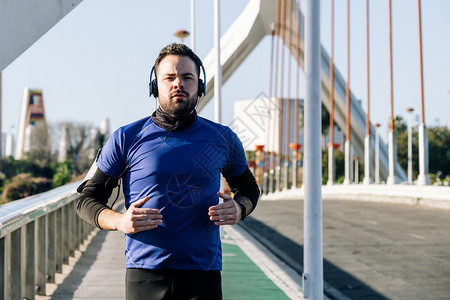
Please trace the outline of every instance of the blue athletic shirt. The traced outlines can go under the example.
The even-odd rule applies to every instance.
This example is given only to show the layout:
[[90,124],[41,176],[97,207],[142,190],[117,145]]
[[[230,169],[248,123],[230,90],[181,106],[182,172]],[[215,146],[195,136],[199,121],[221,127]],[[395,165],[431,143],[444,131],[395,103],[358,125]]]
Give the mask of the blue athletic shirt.
[[218,204],[219,198],[216,193],[220,186],[220,172],[226,177],[234,177],[243,173],[247,167],[244,149],[237,135],[229,128],[200,117],[189,127],[180,131],[167,131],[156,125],[150,116],[120,128],[115,131],[103,148],[97,163],[98,168],[108,175],[118,179],[125,170],[123,177],[123,187],[126,209],[133,202],[148,196],[149,200],[142,207],[160,209],[163,217],[161,225],[154,229],[132,234],[126,234],[126,268],[158,269],[165,268],[195,270],[222,270],[222,260],[219,227],[209,220],[208,211],[209,207]]

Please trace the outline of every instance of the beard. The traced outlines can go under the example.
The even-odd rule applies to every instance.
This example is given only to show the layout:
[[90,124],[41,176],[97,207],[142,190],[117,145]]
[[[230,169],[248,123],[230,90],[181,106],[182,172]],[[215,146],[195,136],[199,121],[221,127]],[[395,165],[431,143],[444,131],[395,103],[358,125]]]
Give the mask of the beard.
[[[191,96],[187,92],[183,91],[172,91],[167,98],[159,98],[161,109],[168,114],[174,117],[181,117],[189,115],[195,108],[197,104],[198,100],[198,96],[196,95]],[[180,92],[186,95],[187,99],[173,99],[173,95]]]

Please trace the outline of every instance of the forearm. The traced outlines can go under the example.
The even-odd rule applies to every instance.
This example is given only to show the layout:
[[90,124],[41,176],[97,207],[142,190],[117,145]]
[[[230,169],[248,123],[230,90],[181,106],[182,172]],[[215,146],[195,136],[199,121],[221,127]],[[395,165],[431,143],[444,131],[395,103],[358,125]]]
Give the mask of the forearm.
[[[112,191],[117,185],[117,180],[107,175],[100,170],[97,170],[93,177],[78,188],[78,192],[80,193],[77,204],[77,212],[82,219],[95,226],[102,229],[107,229],[102,226],[99,221],[100,215],[108,211],[113,211],[107,205],[107,201],[111,195]],[[112,213],[106,213],[108,216]],[[103,225],[107,225],[106,221]]]
[[249,215],[255,208],[257,204],[260,194],[259,188],[253,175],[248,168],[240,175],[232,178],[227,178],[227,181],[230,187],[230,190],[234,193],[234,197],[235,201],[239,204],[242,210],[242,219]]
[[103,209],[99,214],[97,220],[98,225],[101,229],[110,230],[118,230],[118,225],[119,221],[122,216],[122,214],[110,209]]

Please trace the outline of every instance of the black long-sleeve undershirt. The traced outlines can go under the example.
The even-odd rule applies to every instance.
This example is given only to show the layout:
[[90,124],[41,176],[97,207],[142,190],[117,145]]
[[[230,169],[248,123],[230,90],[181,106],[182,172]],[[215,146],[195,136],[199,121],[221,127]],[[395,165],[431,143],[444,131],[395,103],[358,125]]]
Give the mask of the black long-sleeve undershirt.
[[[118,184],[118,180],[106,174],[99,169],[97,170],[92,178],[84,182],[77,190],[80,193],[77,204],[77,211],[79,216],[86,221],[95,226],[101,228],[98,222],[98,217],[103,210],[111,208],[107,204],[113,190]],[[242,220],[253,211],[257,204],[260,194],[260,192],[255,179],[248,167],[241,175],[230,178],[226,178],[231,190],[234,194],[235,201],[241,206],[242,212]]]

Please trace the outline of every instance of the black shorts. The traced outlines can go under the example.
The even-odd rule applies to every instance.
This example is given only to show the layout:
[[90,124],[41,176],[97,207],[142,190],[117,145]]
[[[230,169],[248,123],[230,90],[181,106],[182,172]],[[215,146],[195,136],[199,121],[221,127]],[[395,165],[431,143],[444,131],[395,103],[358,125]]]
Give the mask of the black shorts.
[[126,269],[126,300],[159,300],[163,299],[184,300],[190,299],[222,300],[221,271],[216,271],[179,270],[167,269],[155,270],[143,269]]

